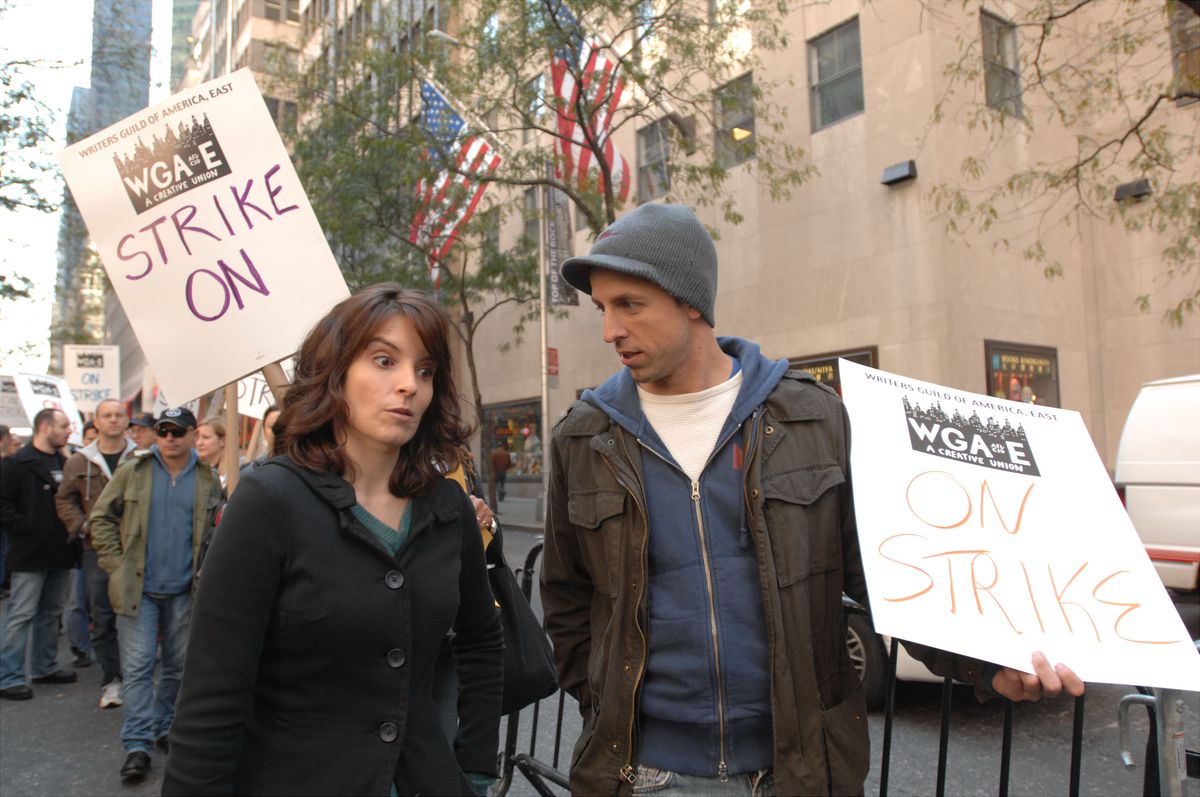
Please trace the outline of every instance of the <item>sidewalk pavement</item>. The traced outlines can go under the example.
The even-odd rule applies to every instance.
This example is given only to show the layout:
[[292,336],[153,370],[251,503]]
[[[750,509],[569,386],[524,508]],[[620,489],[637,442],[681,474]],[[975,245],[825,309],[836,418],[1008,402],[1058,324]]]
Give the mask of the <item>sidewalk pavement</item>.
[[499,509],[497,515],[502,528],[538,534],[544,533],[544,521],[537,517],[537,510],[538,498],[523,498],[510,496],[500,502]]

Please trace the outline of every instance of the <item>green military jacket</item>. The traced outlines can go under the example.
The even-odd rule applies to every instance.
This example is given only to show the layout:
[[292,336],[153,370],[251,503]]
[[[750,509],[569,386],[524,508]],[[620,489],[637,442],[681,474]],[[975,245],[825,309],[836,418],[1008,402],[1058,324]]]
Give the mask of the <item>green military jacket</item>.
[[[146,555],[146,537],[149,520],[154,454],[137,454],[120,465],[94,505],[90,517],[90,529],[93,547],[97,552],[99,566],[109,574],[108,592],[114,612],[121,615],[137,616],[142,596]],[[193,568],[205,537],[214,526],[217,510],[223,499],[223,491],[216,470],[197,462],[192,542]]]

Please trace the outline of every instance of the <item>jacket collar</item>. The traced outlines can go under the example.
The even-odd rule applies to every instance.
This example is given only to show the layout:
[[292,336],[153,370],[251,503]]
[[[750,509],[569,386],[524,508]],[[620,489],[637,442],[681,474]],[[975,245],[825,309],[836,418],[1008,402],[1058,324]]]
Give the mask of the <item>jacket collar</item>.
[[[111,478],[112,474],[108,468],[107,461],[98,448],[98,440],[96,440],[86,446],[78,450],[88,461],[100,467],[107,476]],[[136,447],[132,440],[125,438],[125,447],[120,456],[119,462],[122,462],[129,457],[131,453]]]
[[[35,448],[31,442],[21,447],[12,457],[12,459],[23,464],[45,481],[55,483],[52,474],[45,468],[43,458],[46,454]],[[60,469],[66,459],[58,452],[54,454],[58,460]]]
[[[192,448],[188,461],[182,470],[179,475],[182,476],[198,465],[199,460],[196,451]],[[155,461],[165,470],[169,471],[162,458],[161,453],[157,445],[151,446],[150,451]]]
[[[357,521],[349,510],[358,503],[353,486],[341,476],[332,472],[311,470],[297,464],[285,456],[270,458],[264,465],[275,465],[283,467],[295,474],[316,496],[336,510],[341,528],[348,533],[363,540],[377,550],[386,553],[374,536]],[[410,540],[436,522],[445,523],[460,518],[460,508],[453,491],[433,489],[428,495],[412,496],[412,514],[410,530]],[[454,490],[460,489],[455,483]]]
[[[739,360],[743,375],[743,381],[726,426],[741,424],[770,395],[788,368],[787,360],[770,360],[762,354],[758,345],[745,339],[724,336],[716,338],[723,352]],[[602,410],[616,423],[640,439],[659,440],[642,412],[636,386],[628,368],[623,368],[598,387],[584,392],[581,398]]]

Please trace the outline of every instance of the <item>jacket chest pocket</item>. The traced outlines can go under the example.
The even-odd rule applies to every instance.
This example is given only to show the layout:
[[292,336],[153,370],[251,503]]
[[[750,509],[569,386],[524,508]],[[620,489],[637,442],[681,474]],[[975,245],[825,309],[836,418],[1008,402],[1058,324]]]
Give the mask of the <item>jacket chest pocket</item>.
[[763,477],[762,485],[766,522],[772,545],[779,587],[785,587],[806,579],[811,574],[825,572],[839,568],[842,560],[840,494],[837,488],[845,482],[845,475],[837,464],[815,464]]
[[588,568],[597,590],[611,595],[615,593],[618,572],[626,493],[623,489],[597,488],[571,491],[568,496],[568,517],[571,523],[579,529],[579,542]]

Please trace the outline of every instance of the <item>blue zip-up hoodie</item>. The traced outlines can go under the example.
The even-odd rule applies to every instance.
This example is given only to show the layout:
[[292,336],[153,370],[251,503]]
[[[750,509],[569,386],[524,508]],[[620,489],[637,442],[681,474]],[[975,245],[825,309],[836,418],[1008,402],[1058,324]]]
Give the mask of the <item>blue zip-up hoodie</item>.
[[163,462],[157,444],[150,448],[155,460],[152,464],[152,491],[146,542],[143,592],[156,595],[176,595],[189,591],[193,575],[193,513],[195,508],[198,455],[192,449],[187,465],[173,478]]
[[694,493],[693,486],[643,414],[633,378],[627,368],[582,396],[640,441],[649,526],[648,559],[648,660],[640,695],[640,764],[681,773],[706,776],[749,772],[773,766],[768,640],[756,556],[745,518],[742,436],[737,433],[745,422],[757,423],[756,410],[776,387],[788,366],[787,360],[771,361],[761,354],[758,345],[739,338],[718,337],[722,350],[740,362],[744,381]]

